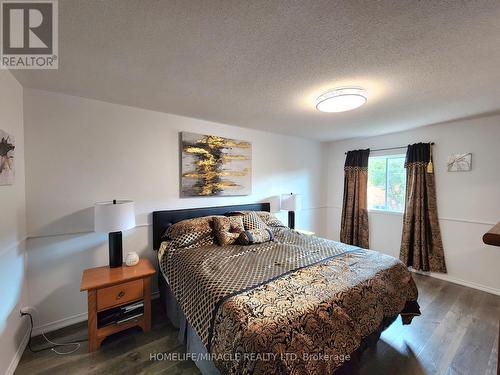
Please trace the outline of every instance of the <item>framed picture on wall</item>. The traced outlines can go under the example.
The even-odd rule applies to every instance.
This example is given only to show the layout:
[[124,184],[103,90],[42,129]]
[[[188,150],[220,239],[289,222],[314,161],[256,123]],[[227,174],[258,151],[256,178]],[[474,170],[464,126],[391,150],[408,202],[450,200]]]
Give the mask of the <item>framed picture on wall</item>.
[[453,154],[448,157],[447,168],[448,172],[461,172],[470,171],[472,166],[472,153],[456,153],[458,154]]
[[183,197],[195,196],[199,197],[218,196],[238,196],[251,194],[251,172],[252,146],[250,142],[211,135],[205,135],[185,132],[181,132],[180,137],[181,163],[181,177],[180,190]]
[[15,148],[15,141],[13,137],[4,131],[0,129],[0,185],[11,185],[14,183],[15,171],[15,164],[14,166],[15,158],[14,154]]

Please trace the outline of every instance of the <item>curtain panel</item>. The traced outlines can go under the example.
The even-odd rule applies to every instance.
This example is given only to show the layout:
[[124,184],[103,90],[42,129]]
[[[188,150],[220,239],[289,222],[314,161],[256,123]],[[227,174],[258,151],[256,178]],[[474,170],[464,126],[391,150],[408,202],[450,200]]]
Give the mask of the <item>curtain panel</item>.
[[364,248],[369,248],[369,233],[368,222],[367,199],[368,161],[370,149],[350,151],[347,154],[344,169],[345,174],[344,179],[344,190],[341,222],[340,241],[344,243],[358,246]]
[[432,151],[430,143],[419,143],[408,146],[405,163],[406,173],[406,185],[405,208],[403,223],[402,241],[400,252],[400,260],[407,265],[417,270],[446,273],[446,267],[437,210],[435,181],[432,163]]

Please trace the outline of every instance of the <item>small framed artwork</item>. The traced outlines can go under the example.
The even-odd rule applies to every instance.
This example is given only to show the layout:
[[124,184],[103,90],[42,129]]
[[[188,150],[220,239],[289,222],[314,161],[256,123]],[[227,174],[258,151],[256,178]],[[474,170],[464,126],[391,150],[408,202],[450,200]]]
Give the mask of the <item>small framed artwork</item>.
[[472,153],[462,153],[460,154],[453,154],[448,157],[447,168],[448,172],[461,172],[470,171],[472,166]]
[[14,182],[15,171],[14,162],[14,158],[15,142],[13,137],[4,131],[0,129],[0,185],[12,185]]

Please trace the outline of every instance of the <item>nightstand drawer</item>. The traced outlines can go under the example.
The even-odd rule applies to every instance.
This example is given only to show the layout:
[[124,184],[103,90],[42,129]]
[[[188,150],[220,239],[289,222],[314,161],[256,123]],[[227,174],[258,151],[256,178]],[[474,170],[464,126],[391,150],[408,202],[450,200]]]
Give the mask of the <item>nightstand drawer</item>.
[[125,303],[143,298],[143,281],[144,280],[140,279],[97,290],[97,310],[100,311],[114,306],[121,305]]

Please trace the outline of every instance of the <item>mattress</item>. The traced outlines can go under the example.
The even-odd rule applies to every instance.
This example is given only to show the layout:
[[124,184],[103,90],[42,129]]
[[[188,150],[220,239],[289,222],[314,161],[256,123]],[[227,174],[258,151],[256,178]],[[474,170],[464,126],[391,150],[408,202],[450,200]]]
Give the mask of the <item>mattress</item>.
[[362,344],[364,338],[377,331],[387,319],[402,314],[405,323],[409,323],[412,317],[419,314],[417,300],[418,292],[409,271],[399,260],[381,253],[313,236],[307,236],[286,228],[274,228],[274,241],[262,244],[247,246],[206,246],[188,249],[168,249],[163,245],[159,252],[160,267],[183,314],[221,373],[240,374],[244,373],[265,374],[306,373],[329,374],[341,366]]

